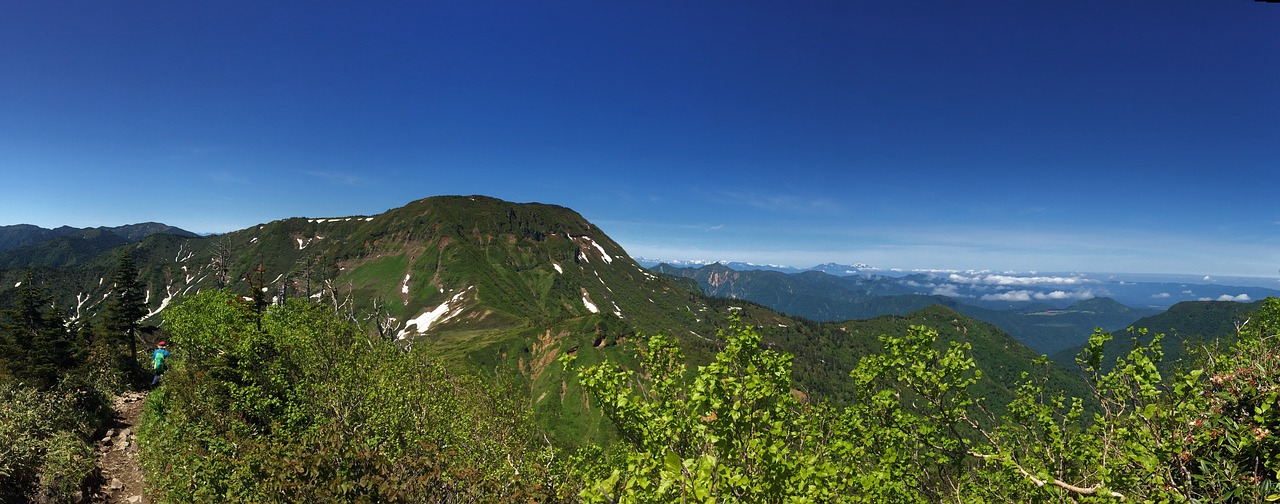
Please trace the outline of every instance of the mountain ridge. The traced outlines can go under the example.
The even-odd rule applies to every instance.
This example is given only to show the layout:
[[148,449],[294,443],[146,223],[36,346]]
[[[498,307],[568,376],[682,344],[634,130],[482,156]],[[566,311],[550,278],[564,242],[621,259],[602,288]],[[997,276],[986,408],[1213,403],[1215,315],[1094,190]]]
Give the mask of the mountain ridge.
[[128,242],[135,242],[153,234],[162,233],[193,237],[198,234],[176,227],[157,222],[144,222],[117,226],[105,226],[78,228],[64,225],[56,228],[45,228],[30,224],[0,225],[0,251],[8,250],[38,243],[54,238],[85,235],[92,232],[108,232],[119,236]]

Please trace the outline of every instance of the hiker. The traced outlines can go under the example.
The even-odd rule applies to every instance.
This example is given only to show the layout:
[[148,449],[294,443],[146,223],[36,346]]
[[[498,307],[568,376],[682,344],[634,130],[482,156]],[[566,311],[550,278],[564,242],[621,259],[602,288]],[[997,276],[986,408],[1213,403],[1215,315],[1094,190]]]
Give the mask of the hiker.
[[161,375],[165,370],[166,366],[165,360],[169,353],[166,347],[166,342],[162,340],[158,342],[156,350],[153,351],[153,370],[154,376],[151,384],[154,386],[159,382]]

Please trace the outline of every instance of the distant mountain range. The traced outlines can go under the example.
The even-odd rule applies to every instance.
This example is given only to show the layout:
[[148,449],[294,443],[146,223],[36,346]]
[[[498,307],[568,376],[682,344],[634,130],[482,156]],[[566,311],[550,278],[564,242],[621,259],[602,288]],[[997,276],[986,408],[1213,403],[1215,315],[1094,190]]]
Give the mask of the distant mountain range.
[[67,226],[50,229],[28,224],[21,224],[0,226],[0,251],[8,250],[38,243],[52,239],[64,237],[75,237],[88,238],[103,234],[115,235],[127,242],[136,242],[154,234],[172,234],[180,236],[195,237],[197,234],[172,226],[155,222],[142,223],[110,227],[78,228]]
[[969,316],[995,324],[1035,351],[1050,354],[1076,345],[1085,340],[1094,328],[1119,329],[1144,316],[1155,314],[1159,310],[1131,308],[1108,298],[1091,298],[1057,306],[1050,304],[1051,299],[1022,302],[985,302],[971,298],[921,293],[920,284],[915,278],[897,278],[870,274],[837,276],[814,270],[797,273],[787,273],[771,270],[736,270],[719,263],[695,268],[680,268],[662,264],[651,269],[665,274],[695,280],[706,295],[751,300],[782,312],[818,321],[835,321],[870,318],[885,315],[901,315],[933,305],[942,305]]
[[1013,272],[885,269],[861,263],[847,264],[828,263],[807,268],[728,261],[674,261],[640,258],[636,261],[650,269],[662,264],[682,268],[697,268],[718,264],[736,271],[769,271],[794,274],[816,271],[842,277],[859,276],[895,281],[904,286],[913,294],[945,296],[955,298],[966,304],[1000,310],[1025,309],[1028,303],[1042,303],[1058,308],[1065,308],[1075,301],[1105,296],[1134,308],[1162,310],[1182,301],[1233,301],[1248,302],[1280,294],[1280,278],[1220,277],[1165,274],[1150,274]]
[[807,271],[819,271],[838,276],[846,276],[879,270],[869,265],[860,263],[848,264],[839,264],[831,262],[817,265],[809,268],[797,268],[783,265],[765,264],[756,264],[747,262],[729,261],[670,260],[651,259],[642,257],[635,257],[636,262],[646,267],[652,267],[662,264],[679,267],[690,267],[695,268],[717,264],[739,271],[752,270],[759,270],[776,271],[786,273],[799,273]]
[[59,268],[75,265],[91,260],[106,251],[124,244],[135,243],[153,235],[164,234],[185,237],[197,237],[195,233],[161,223],[149,222],[113,227],[76,228],[67,226],[49,229],[27,224],[0,226],[0,269],[39,267]]

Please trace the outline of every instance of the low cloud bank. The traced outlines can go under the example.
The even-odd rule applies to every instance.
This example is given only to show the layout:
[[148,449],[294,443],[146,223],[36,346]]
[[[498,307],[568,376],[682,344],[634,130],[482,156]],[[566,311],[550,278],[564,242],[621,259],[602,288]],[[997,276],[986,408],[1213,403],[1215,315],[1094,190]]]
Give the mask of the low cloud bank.
[[1097,296],[1090,290],[1084,290],[1072,292],[1068,292],[1061,290],[1056,290],[1048,293],[1042,292],[1035,292],[1027,290],[1015,290],[996,294],[988,294],[981,297],[982,300],[993,301],[1001,301],[1028,302],[1034,300],[1066,300],[1073,299],[1082,300],[1091,299]]
[[966,276],[954,273],[947,277],[949,281],[957,283],[1006,286],[1064,285],[1079,285],[1099,282],[1096,280],[1080,277],[1053,277],[1037,276],[1027,277],[995,274]]

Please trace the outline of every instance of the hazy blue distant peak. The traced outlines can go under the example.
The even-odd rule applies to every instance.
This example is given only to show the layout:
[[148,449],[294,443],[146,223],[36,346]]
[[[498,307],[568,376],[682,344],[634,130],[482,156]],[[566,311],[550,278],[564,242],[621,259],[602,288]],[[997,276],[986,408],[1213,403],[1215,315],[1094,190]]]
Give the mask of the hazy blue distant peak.
[[799,268],[791,266],[778,264],[761,264],[746,262],[722,260],[712,261],[701,260],[655,259],[640,257],[634,257],[636,262],[646,267],[651,267],[663,263],[673,266],[694,268],[717,264],[736,270],[768,270],[789,273],[797,273],[807,271],[818,271],[837,276],[846,276],[859,274],[869,271],[878,271],[879,269],[863,263],[845,264],[840,264],[832,262],[821,264],[808,268]]
[[874,271],[879,269],[864,263],[840,264],[831,262],[813,266],[810,270],[822,271],[831,274],[840,276],[858,274],[865,271]]
[[719,261],[691,260],[665,259],[654,259],[642,257],[634,257],[633,259],[638,263],[647,267],[659,264],[666,264],[681,267],[699,267],[717,263]]

